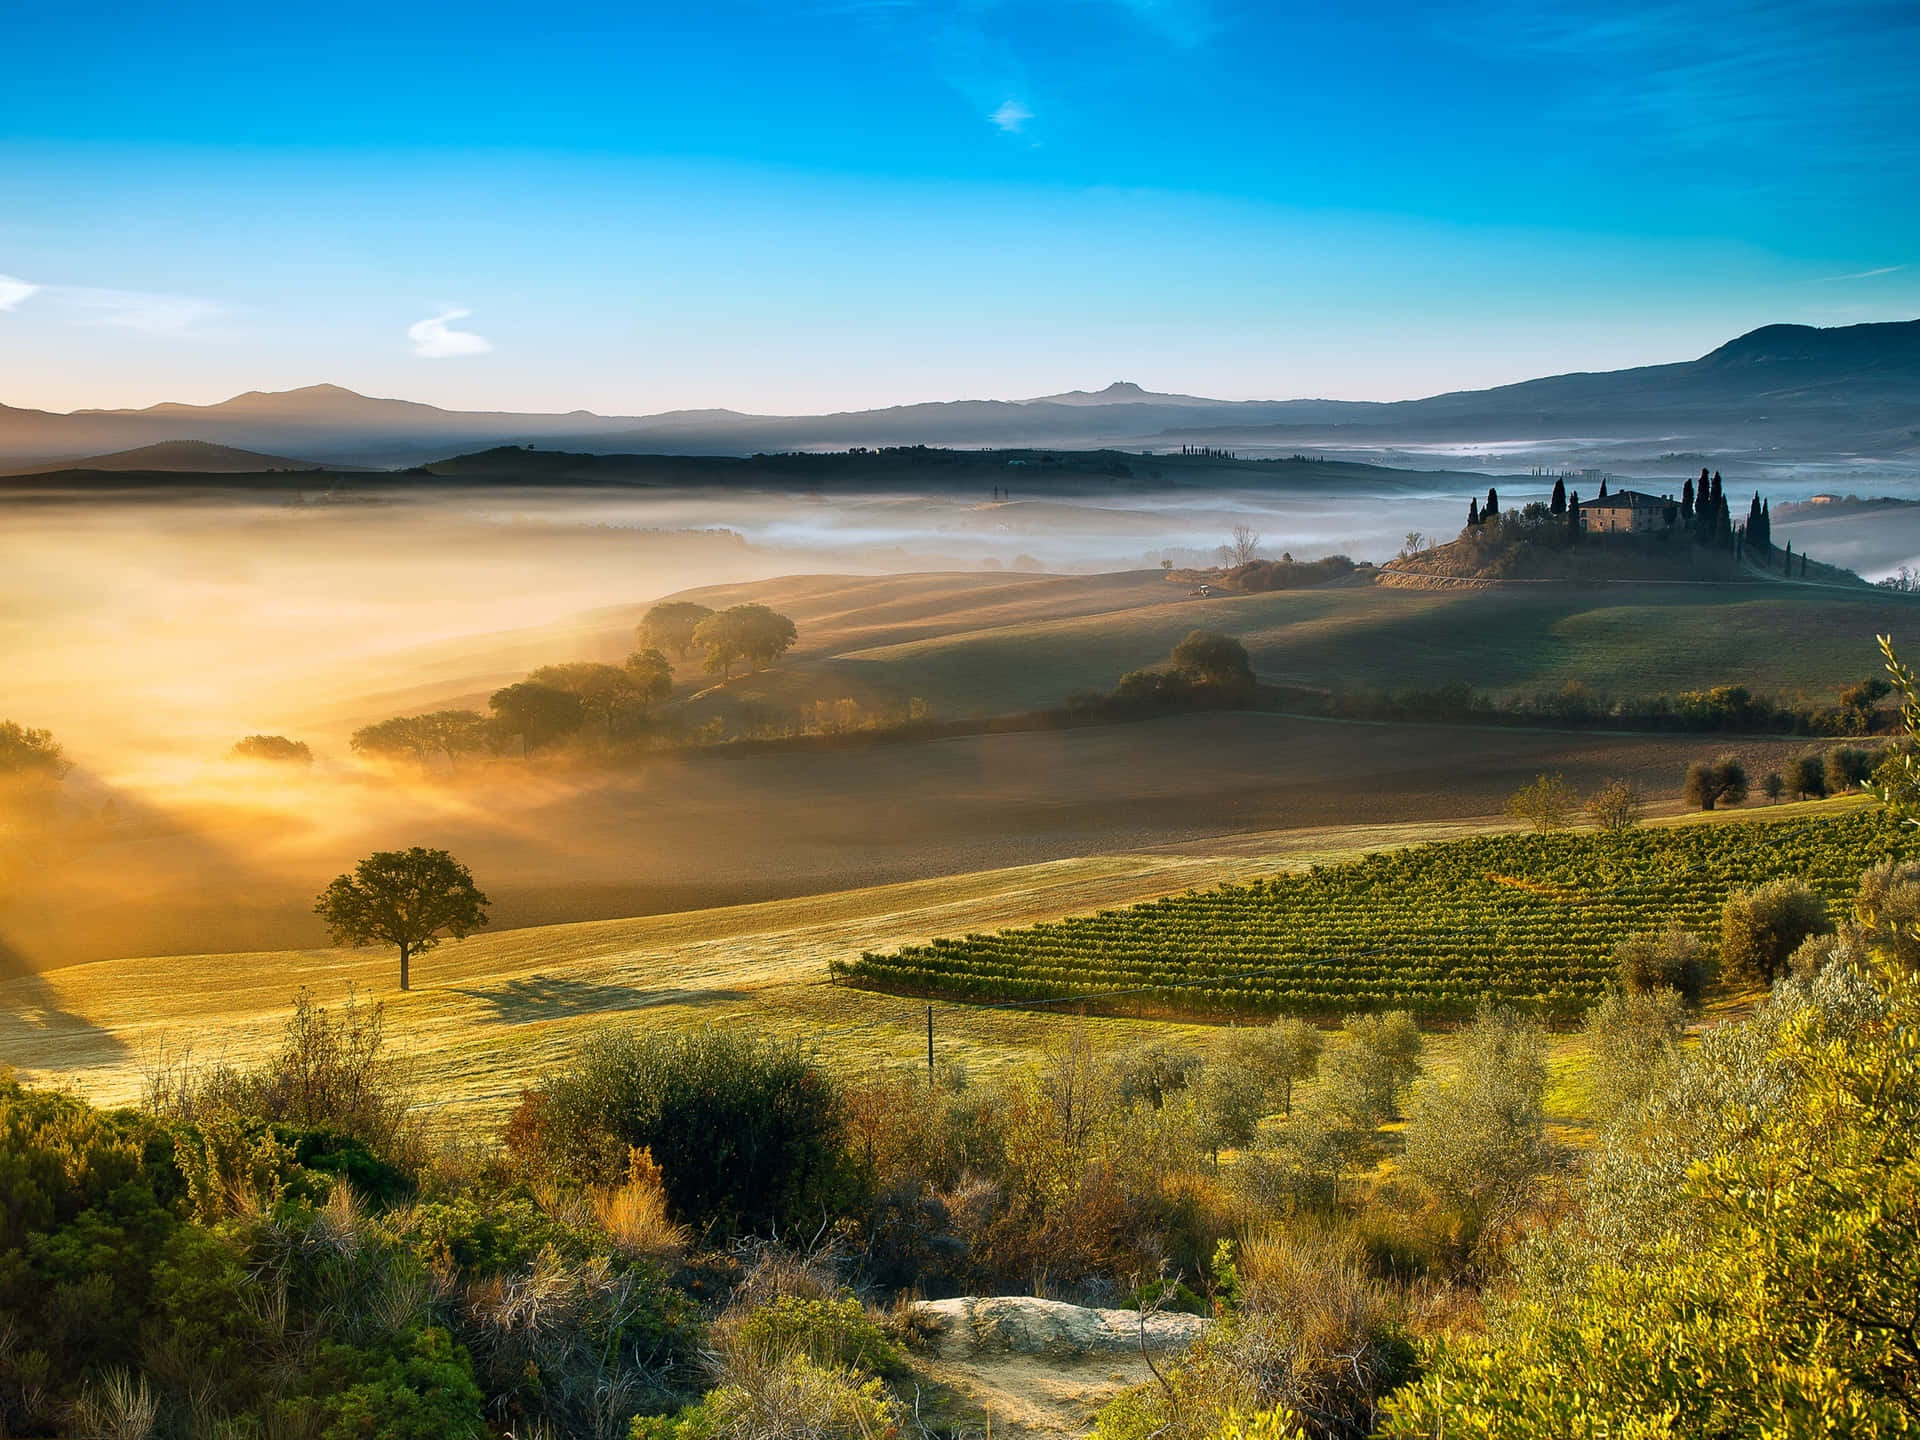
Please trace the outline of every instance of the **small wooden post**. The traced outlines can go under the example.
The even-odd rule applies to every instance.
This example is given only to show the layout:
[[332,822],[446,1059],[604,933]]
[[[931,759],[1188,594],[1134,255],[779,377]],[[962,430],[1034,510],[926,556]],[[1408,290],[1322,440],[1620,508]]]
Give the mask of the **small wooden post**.
[[934,1031],[933,1008],[930,1002],[927,1007],[926,1019],[927,1023],[927,1064],[930,1090],[933,1086],[935,1077],[934,1060]]

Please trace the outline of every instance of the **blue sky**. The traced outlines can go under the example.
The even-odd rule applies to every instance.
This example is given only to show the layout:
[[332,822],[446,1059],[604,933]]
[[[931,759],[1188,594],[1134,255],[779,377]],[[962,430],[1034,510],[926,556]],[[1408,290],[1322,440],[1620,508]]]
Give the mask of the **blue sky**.
[[1907,3],[1377,3],[1368,7],[1145,0],[1044,4],[843,0],[790,4],[371,5],[41,5],[9,18],[0,142],[0,402],[56,408],[194,400],[323,381],[451,405],[641,413],[687,405],[802,412],[961,396],[1017,397],[1114,380],[1216,395],[1390,398],[1554,373],[1689,357],[1762,322],[1841,323],[1920,316],[1920,6]]

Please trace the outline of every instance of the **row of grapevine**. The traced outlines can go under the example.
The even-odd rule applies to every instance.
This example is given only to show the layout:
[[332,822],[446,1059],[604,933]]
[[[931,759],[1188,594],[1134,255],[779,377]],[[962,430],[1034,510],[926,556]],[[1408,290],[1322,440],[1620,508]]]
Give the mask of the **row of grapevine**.
[[1855,810],[1839,816],[1637,829],[1621,834],[1498,835],[1383,852],[1345,863],[995,934],[971,934],[834,964],[836,979],[865,988],[978,1002],[1032,1003],[1074,997],[1196,1013],[1337,1013],[1359,1009],[1407,1008],[1433,1016],[1467,1015],[1485,995],[1551,1014],[1577,1013],[1602,992],[1612,972],[1611,950],[1623,935],[1676,920],[1711,938],[1728,891],[1780,876],[1802,878],[1837,903],[1849,897],[1862,870],[1884,856],[1920,853],[1915,837],[1877,811]]

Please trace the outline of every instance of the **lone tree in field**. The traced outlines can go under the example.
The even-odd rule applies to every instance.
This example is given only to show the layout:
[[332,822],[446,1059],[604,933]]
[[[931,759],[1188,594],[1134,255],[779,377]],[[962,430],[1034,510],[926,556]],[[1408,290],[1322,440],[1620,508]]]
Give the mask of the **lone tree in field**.
[[1721,802],[1737,806],[1748,797],[1748,779],[1744,766],[1735,757],[1723,756],[1710,763],[1698,761],[1688,768],[1685,783],[1685,795],[1687,802],[1704,811],[1711,811]]
[[325,921],[335,945],[392,944],[399,948],[401,991],[410,989],[410,958],[435,948],[443,931],[459,941],[488,923],[488,897],[476,888],[470,871],[446,851],[416,847],[403,851],[376,852],[360,862],[351,873],[338,875],[316,901],[313,911]]
[[1565,827],[1577,801],[1577,796],[1561,774],[1540,774],[1535,780],[1509,797],[1505,809],[1508,816],[1526,821],[1537,834]]
[[643,647],[673,652],[682,660],[686,659],[694,648],[694,632],[700,623],[714,613],[711,608],[692,602],[667,602],[651,607],[636,630],[636,637]]

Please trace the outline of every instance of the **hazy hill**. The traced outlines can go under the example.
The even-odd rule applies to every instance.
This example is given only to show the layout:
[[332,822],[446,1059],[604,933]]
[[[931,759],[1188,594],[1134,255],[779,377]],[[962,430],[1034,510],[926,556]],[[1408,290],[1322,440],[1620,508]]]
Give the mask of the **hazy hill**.
[[271,471],[313,471],[328,468],[316,462],[250,451],[197,440],[177,440],[159,442],[109,454],[74,458],[21,467],[1,473],[25,475],[59,471],[98,472],[173,472],[199,474],[254,474]]
[[1306,400],[1233,402],[1147,391],[1129,382],[1021,401],[959,400],[817,416],[757,416],[726,410],[685,410],[645,416],[451,411],[409,401],[366,397],[330,384],[277,393],[250,392],[211,406],[163,404],[140,410],[86,410],[64,414],[0,407],[0,461],[19,464],[190,438],[335,462],[407,464],[490,443],[536,443],[594,452],[668,451],[695,454],[910,445],[978,447],[1166,448],[1183,443],[1315,447],[1596,437],[1643,439],[1656,450],[1765,451],[1775,459],[1839,455],[1920,455],[1920,320],[1825,329],[1777,324],[1752,331],[1695,360],[1611,372],[1563,374],[1485,390],[1385,403]]

